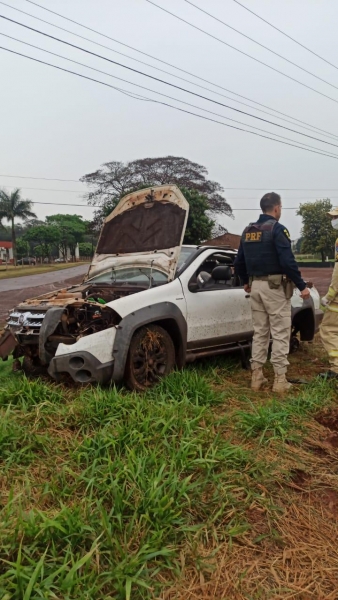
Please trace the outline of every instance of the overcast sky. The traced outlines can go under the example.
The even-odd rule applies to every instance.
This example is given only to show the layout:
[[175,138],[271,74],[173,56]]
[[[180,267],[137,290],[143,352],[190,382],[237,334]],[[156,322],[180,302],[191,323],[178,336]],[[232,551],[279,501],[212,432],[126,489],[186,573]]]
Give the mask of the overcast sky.
[[[134,99],[114,90],[0,50],[1,109],[0,186],[10,190],[12,185],[20,187],[25,197],[37,202],[57,203],[57,205],[34,204],[34,209],[40,219],[56,212],[74,212],[90,219],[92,212],[81,196],[86,187],[81,183],[9,178],[3,175],[15,175],[78,180],[81,176],[97,169],[102,163],[114,160],[127,161],[140,158],[173,155],[185,157],[207,167],[210,178],[224,185],[226,197],[234,210],[235,220],[223,216],[221,221],[232,233],[240,233],[245,225],[257,217],[260,196],[266,191],[299,188],[291,191],[281,191],[284,207],[298,207],[300,202],[330,196],[334,205],[338,205],[337,159],[318,155],[239,131],[153,103]],[[38,0],[41,5],[95,29],[113,38],[225,88],[338,136],[338,70],[317,58],[252,15],[232,0],[192,0],[200,7],[332,84],[319,81],[200,12],[183,0],[154,0],[158,4],[230,44],[332,98],[326,98],[275,72],[181,22],[143,0]],[[338,145],[338,140],[290,124],[217,95],[216,91],[235,99],[234,95],[187,75],[47,12],[25,0],[6,0],[7,4],[58,25],[110,48],[102,48],[0,4],[0,14],[90,50],[224,103]],[[248,7],[338,67],[337,40],[338,4],[333,0],[240,0]],[[338,154],[338,148],[285,131],[167,86],[0,19],[0,32],[197,106],[185,109],[209,116],[201,108],[218,113],[221,117],[209,117],[231,124],[226,117],[282,135],[301,143]],[[154,99],[160,96],[1,36],[0,45]],[[115,53],[121,52],[210,88],[213,92],[182,81]],[[299,236],[301,222],[294,210],[284,210],[282,221],[290,230],[293,239]],[[163,99],[175,106],[185,108],[176,100]],[[238,209],[253,208],[250,212]]]

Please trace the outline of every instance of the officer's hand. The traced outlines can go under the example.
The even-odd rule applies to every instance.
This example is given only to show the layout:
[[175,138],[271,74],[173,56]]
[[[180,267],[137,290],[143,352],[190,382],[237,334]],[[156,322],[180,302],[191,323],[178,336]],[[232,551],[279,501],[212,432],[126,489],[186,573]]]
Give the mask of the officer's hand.
[[305,300],[309,298],[310,298],[310,290],[307,286],[303,291],[301,291],[300,295],[303,300]]
[[328,306],[329,302],[328,298],[325,295],[322,299],[321,297],[321,305],[324,307]]
[[247,293],[251,293],[251,288],[249,284],[245,284],[244,287],[244,291]]

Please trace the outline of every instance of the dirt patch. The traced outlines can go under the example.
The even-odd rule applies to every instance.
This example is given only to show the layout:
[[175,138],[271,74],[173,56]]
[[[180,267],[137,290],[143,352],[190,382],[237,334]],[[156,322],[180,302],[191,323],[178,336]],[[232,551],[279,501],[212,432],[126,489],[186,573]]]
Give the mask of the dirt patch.
[[308,488],[311,482],[311,475],[301,469],[294,469],[291,475],[292,487],[297,490],[301,492],[304,488]]
[[333,518],[338,519],[338,492],[332,489],[328,489],[321,492],[317,492],[317,496],[320,501],[322,507],[324,511],[330,514]]
[[335,489],[327,488],[319,489],[311,489],[303,491],[300,497],[305,505],[312,509],[317,511],[325,517],[333,520],[334,521],[338,521],[338,493]]
[[253,507],[247,511],[246,515],[248,523],[250,524],[252,529],[256,534],[260,535],[264,535],[270,533],[270,529],[267,515],[265,511],[256,507]]
[[[329,429],[333,432],[338,432],[338,409],[327,409],[315,415],[315,420],[320,424]],[[329,436],[326,441],[329,441],[329,438],[331,437],[330,443],[333,447],[338,448],[338,436],[337,436]]]
[[338,447],[338,434],[336,433],[332,433],[325,439],[325,443],[329,444],[331,447],[337,449]]

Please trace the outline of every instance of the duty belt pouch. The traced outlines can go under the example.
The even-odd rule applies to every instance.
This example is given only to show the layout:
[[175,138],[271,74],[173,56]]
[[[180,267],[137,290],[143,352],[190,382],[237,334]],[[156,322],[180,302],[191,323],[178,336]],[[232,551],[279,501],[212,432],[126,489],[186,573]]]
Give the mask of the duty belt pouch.
[[279,289],[282,283],[282,275],[278,274],[274,274],[276,275],[268,275],[268,284],[270,289]]
[[285,294],[286,299],[288,300],[292,298],[295,287],[294,283],[289,279],[287,278],[283,278],[283,282],[282,282]]

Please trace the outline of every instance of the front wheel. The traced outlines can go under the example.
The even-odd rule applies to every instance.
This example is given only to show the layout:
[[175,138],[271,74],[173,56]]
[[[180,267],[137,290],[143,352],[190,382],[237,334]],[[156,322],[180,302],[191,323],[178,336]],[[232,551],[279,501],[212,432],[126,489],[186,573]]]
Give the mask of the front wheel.
[[40,360],[36,357],[32,358],[28,356],[24,356],[22,364],[22,370],[27,377],[38,377],[47,375],[47,367],[41,364]]
[[126,384],[130,390],[144,391],[152,387],[158,383],[161,378],[169,374],[173,369],[175,365],[175,349],[172,339],[166,330],[157,325],[150,324],[139,329],[134,335],[131,341],[126,364],[125,378]]

